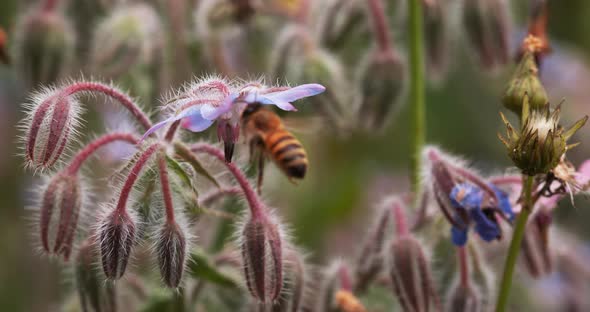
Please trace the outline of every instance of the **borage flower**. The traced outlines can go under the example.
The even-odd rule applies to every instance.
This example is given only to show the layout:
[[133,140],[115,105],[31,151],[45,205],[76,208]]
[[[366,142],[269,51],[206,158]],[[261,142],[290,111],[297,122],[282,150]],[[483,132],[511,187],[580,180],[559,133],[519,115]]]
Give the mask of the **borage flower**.
[[466,243],[469,228],[474,225],[475,230],[484,241],[489,241],[501,238],[501,229],[498,223],[499,219],[504,219],[510,222],[514,219],[514,215],[508,195],[495,185],[482,178],[477,174],[463,165],[462,161],[454,158],[433,147],[425,148],[425,163],[428,165],[425,180],[432,184],[427,186],[432,192],[442,212],[452,226],[451,231],[451,240],[455,245],[462,246]]
[[296,111],[296,108],[290,103],[299,99],[322,93],[326,89],[320,84],[306,84],[294,87],[268,87],[258,83],[249,83],[237,88],[232,87],[229,83],[222,79],[212,78],[190,86],[183,91],[180,96],[175,97],[167,104],[175,110],[173,115],[155,125],[144,134],[144,138],[165,125],[180,120],[180,125],[184,128],[194,132],[204,131],[212,125],[214,121],[218,120],[217,130],[219,139],[224,141],[225,147],[225,159],[229,162],[233,153],[233,147],[239,136],[240,120],[242,112],[248,104],[258,103],[265,105],[274,105],[285,111]]

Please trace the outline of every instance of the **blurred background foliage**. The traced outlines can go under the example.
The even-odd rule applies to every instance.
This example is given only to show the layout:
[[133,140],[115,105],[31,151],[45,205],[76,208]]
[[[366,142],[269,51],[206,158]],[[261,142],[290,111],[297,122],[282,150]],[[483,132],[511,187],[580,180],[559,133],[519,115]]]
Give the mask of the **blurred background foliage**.
[[[297,185],[292,185],[274,168],[267,171],[265,192],[270,203],[280,208],[287,222],[292,225],[295,241],[309,251],[315,263],[324,264],[328,256],[353,257],[373,215],[375,205],[385,194],[408,191],[409,139],[408,107],[404,104],[393,121],[382,133],[368,132],[339,136],[330,131],[314,130],[297,132],[309,154],[310,163],[309,176]],[[16,140],[18,132],[15,124],[22,118],[21,103],[26,100],[27,86],[14,72],[11,67],[0,65],[0,311],[46,311],[56,309],[65,295],[58,264],[39,256],[32,247],[26,206],[30,197],[32,178],[24,171]],[[452,45],[450,69],[442,81],[427,84],[427,142],[441,146],[454,154],[464,155],[486,173],[497,173],[510,166],[510,162],[496,135],[501,126],[498,112],[501,108],[500,98],[513,66],[497,69],[492,74],[479,66],[463,38],[459,37]],[[580,116],[590,114],[590,66],[590,17],[590,2],[583,0],[554,1],[549,1],[549,33],[554,50],[542,75],[550,98],[555,103],[564,98],[564,124],[569,124]],[[586,248],[590,250],[590,229],[586,224],[590,217],[587,199],[581,198],[574,210],[567,201],[557,212],[557,222],[578,233],[586,242]],[[170,86],[178,86],[184,79],[216,70],[198,61],[200,48],[196,46],[186,51],[192,64],[176,64],[174,54],[165,58],[173,67],[186,72],[167,79],[168,84],[158,90],[169,90]],[[0,25],[11,35],[29,1],[15,0],[1,0],[0,5]],[[523,36],[526,22],[527,1],[511,1],[515,24],[514,47]],[[590,149],[590,127],[584,127],[578,137],[585,138],[581,147],[568,156],[576,165],[588,157]],[[123,80],[116,80],[128,89],[139,91],[133,94],[152,107],[160,105],[153,100],[155,91],[127,84]],[[81,40],[89,40],[98,20],[90,20],[80,24]],[[268,55],[272,47],[262,47],[262,51],[254,51],[252,65],[265,59],[259,55]],[[395,45],[402,47],[405,28],[393,29],[396,39]],[[311,113],[305,112],[293,118],[304,124]],[[91,0],[71,0],[69,6],[83,6]],[[163,16],[162,1],[153,0],[154,4]],[[250,71],[250,75],[255,78],[262,72]],[[301,107],[318,103],[300,103]],[[144,68],[138,75],[147,75]],[[86,73],[98,78],[99,74]],[[270,28],[266,34],[276,31]]]

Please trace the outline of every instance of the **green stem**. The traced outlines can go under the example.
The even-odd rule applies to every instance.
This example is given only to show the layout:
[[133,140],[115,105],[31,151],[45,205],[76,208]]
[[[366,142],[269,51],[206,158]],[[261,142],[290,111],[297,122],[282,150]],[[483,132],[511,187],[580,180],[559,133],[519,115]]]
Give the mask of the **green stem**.
[[408,5],[409,27],[409,42],[410,90],[409,98],[413,120],[412,131],[413,135],[412,160],[412,189],[416,199],[420,198],[420,181],[421,169],[420,156],[425,140],[425,91],[424,80],[423,45],[422,0],[411,0]]
[[513,236],[510,245],[504,268],[504,270],[500,286],[500,291],[496,307],[496,312],[502,312],[506,310],[509,295],[515,266],[518,255],[524,235],[527,221],[532,209],[533,203],[532,199],[533,183],[533,176],[527,176],[523,183],[523,187],[524,201],[521,212],[518,217],[514,230]]

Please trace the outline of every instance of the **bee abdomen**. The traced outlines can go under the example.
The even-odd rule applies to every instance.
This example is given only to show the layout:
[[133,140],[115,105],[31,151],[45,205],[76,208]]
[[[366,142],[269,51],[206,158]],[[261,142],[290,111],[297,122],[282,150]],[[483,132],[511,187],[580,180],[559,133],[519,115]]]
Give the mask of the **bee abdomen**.
[[278,164],[285,172],[289,177],[301,179],[304,178],[307,167],[307,156],[300,142],[287,132],[282,132],[282,131],[269,136],[269,151]]

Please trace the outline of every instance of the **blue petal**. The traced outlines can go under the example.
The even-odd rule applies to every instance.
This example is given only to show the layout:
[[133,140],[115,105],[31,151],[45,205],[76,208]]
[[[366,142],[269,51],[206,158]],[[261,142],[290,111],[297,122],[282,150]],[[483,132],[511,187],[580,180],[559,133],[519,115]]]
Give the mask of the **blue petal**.
[[492,184],[491,183],[491,188],[493,189],[498,200],[498,203],[499,207],[504,213],[510,221],[513,221],[515,216],[507,193],[503,191],[496,186]]
[[196,115],[200,116],[201,112],[200,111],[200,106],[195,106],[187,109],[171,117],[160,122],[159,122],[146,131],[140,140],[140,142],[142,141],[148,136],[159,129],[163,127],[167,124],[181,119],[189,116]]
[[467,241],[468,235],[468,234],[466,229],[460,229],[456,227],[452,226],[454,227],[451,227],[451,239],[452,243],[458,246],[464,246]]
[[187,129],[193,132],[200,132],[205,130],[212,125],[213,121],[203,118],[201,114],[193,114],[184,118],[181,124],[182,127]]
[[227,112],[230,111],[236,99],[239,95],[236,93],[232,93],[225,98],[223,102],[219,106],[209,105],[203,105],[201,112],[202,117],[208,120],[212,121],[217,119],[218,117]]
[[457,208],[463,208],[467,209],[474,208],[478,208],[481,206],[483,199],[483,193],[480,188],[468,183],[462,183],[454,186],[449,196],[452,204]]
[[476,231],[484,241],[491,241],[497,238],[500,234],[500,230],[499,226],[485,215],[482,210],[478,209],[472,209],[470,212],[471,218],[476,222],[475,229]]

